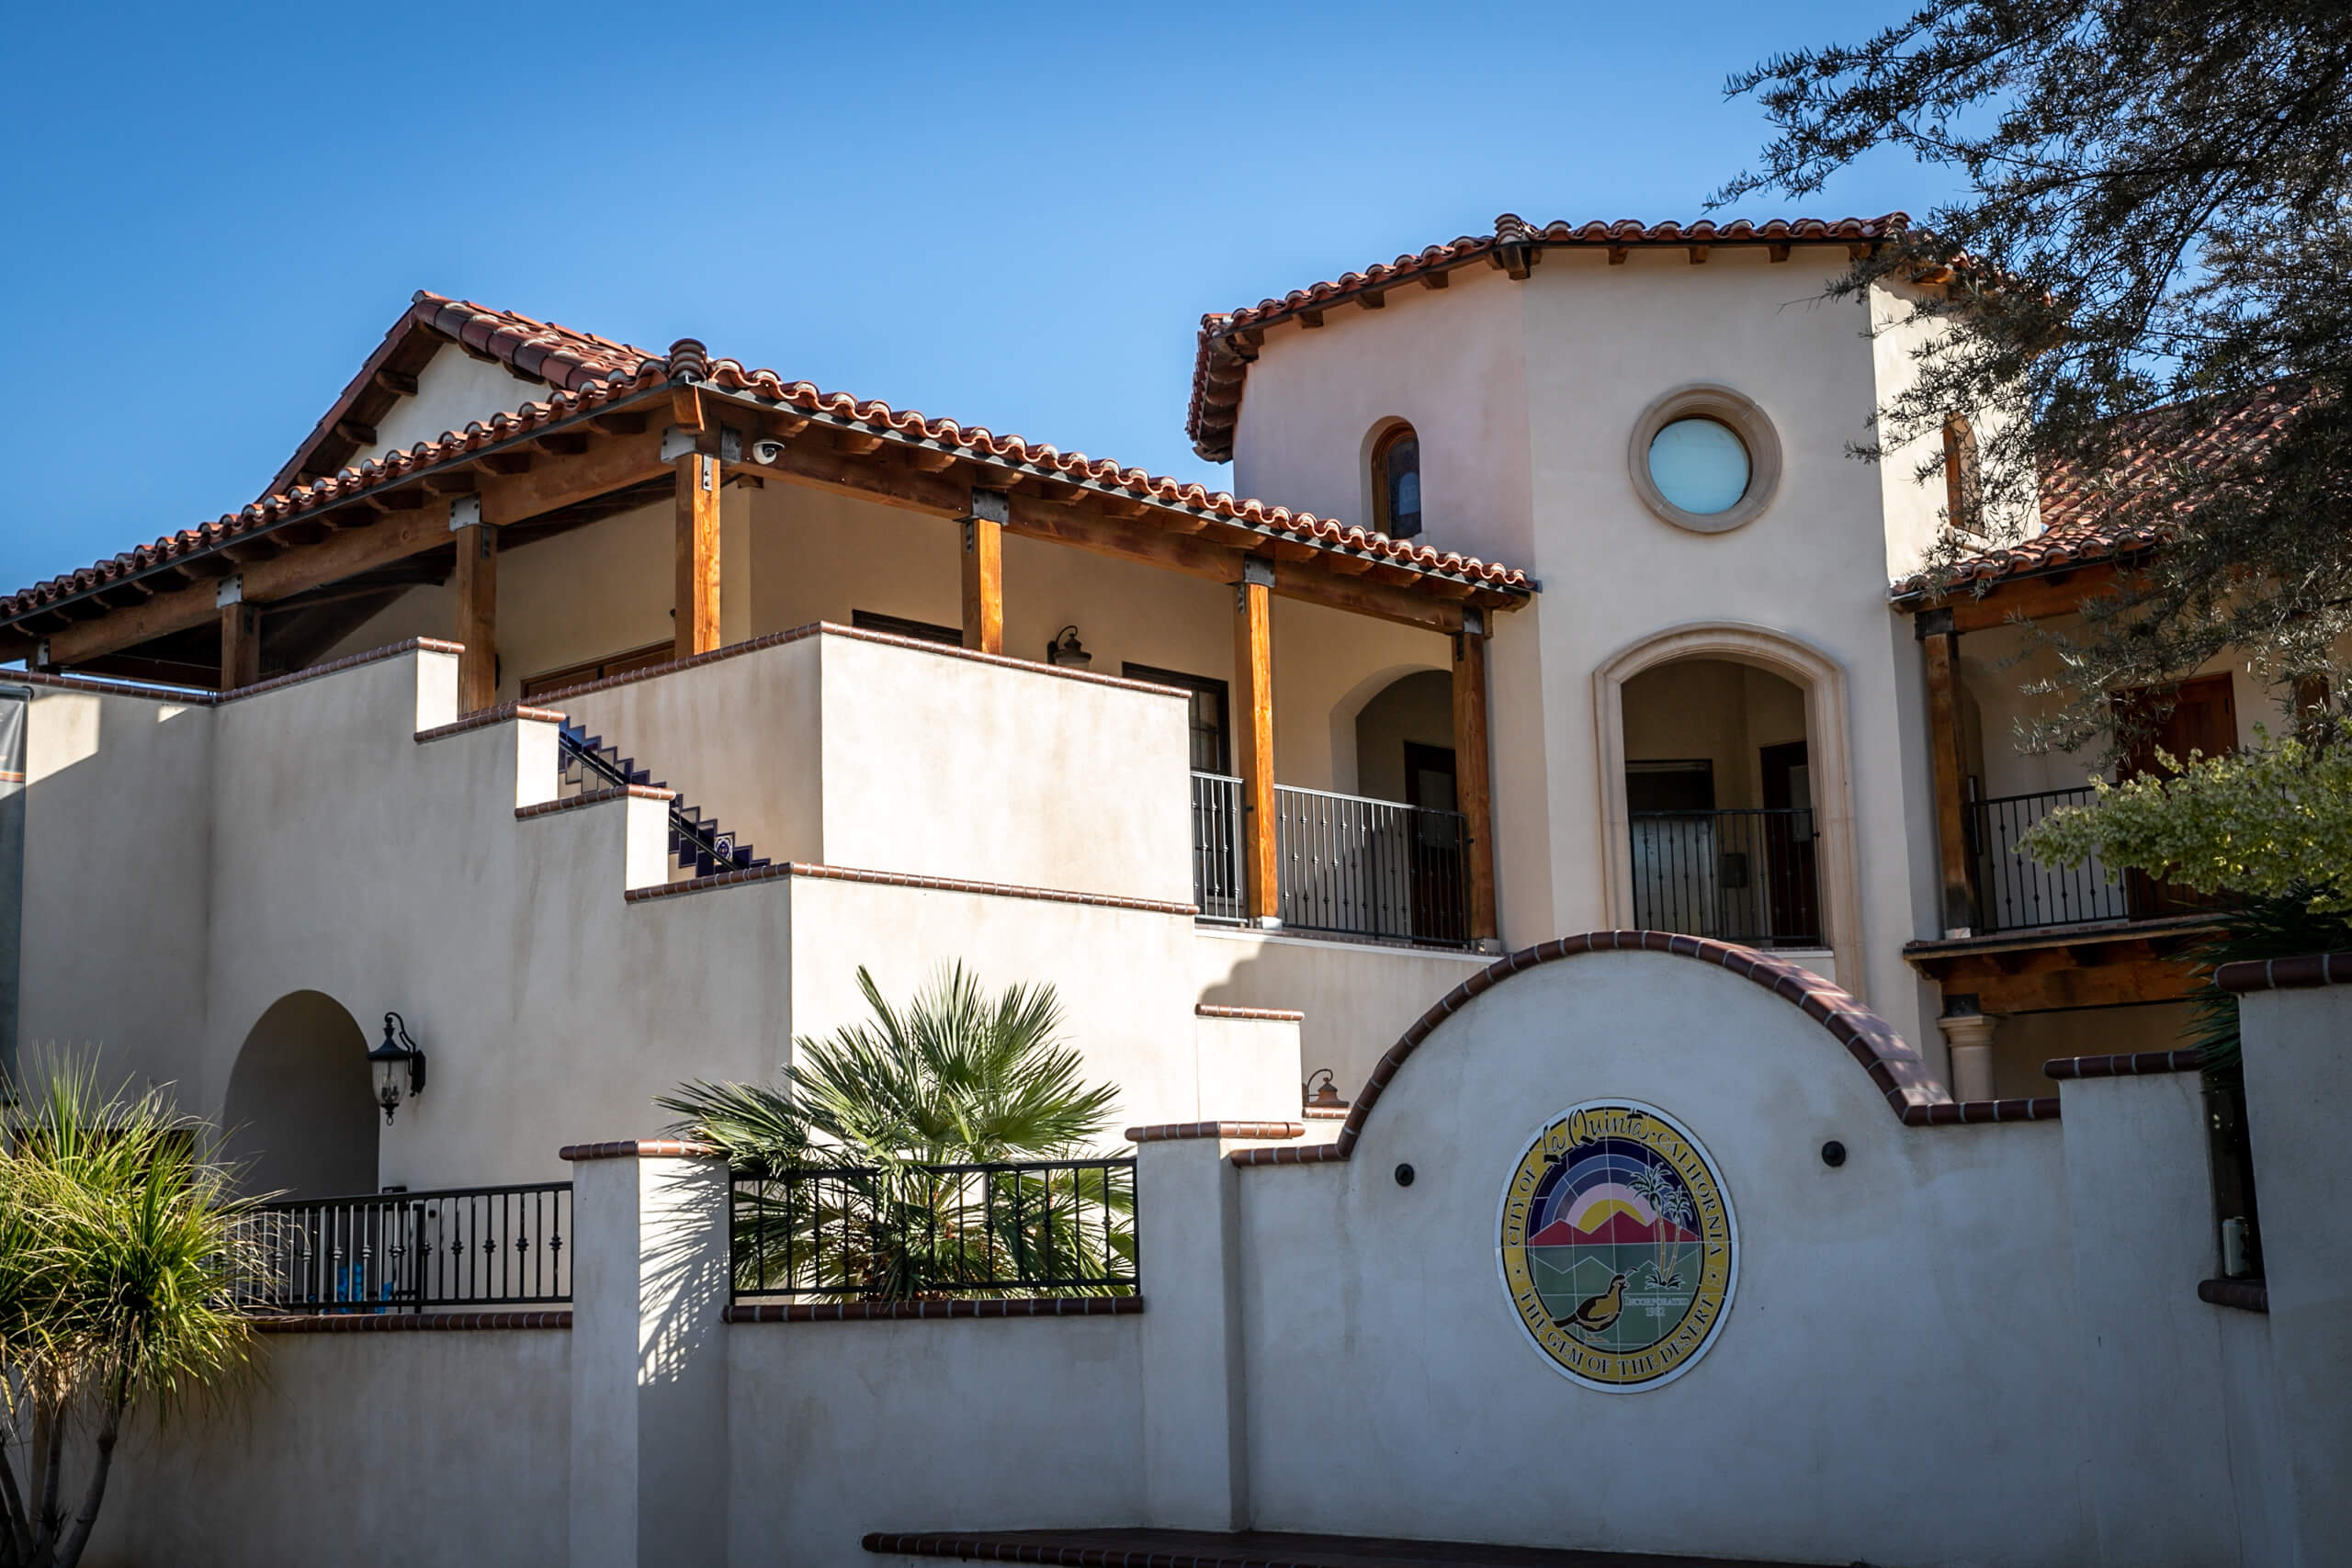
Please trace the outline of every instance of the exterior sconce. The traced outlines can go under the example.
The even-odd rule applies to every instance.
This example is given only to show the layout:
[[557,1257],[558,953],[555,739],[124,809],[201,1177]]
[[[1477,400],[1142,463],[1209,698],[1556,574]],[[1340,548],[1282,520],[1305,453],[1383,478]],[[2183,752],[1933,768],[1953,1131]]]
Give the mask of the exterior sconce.
[[1351,1103],[1339,1097],[1331,1068],[1317,1069],[1306,1082],[1305,1104],[1308,1109],[1326,1110],[1347,1110]]
[[1064,626],[1049,643],[1046,652],[1047,662],[1056,667],[1083,670],[1091,666],[1093,655],[1082,647],[1074,624]]
[[384,1021],[384,1042],[367,1055],[368,1062],[380,1067],[382,1077],[376,1097],[389,1126],[403,1094],[398,1077],[404,1066],[409,1099],[420,1097],[427,1077],[424,1053],[411,1040],[400,1013],[387,1012]]

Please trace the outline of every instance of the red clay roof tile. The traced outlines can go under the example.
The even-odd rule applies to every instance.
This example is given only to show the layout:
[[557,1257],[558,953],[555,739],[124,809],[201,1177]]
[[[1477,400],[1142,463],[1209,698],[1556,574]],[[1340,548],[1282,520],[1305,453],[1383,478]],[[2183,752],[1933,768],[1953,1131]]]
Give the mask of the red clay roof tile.
[[1873,218],[1773,220],[1758,225],[1748,220],[1646,223],[1634,220],[1577,224],[1555,221],[1539,228],[1509,212],[1499,216],[1490,235],[1466,236],[1272,299],[1232,311],[1203,316],[1186,431],[1200,456],[1211,461],[1228,461],[1249,363],[1255,352],[1234,345],[1235,335],[1485,258],[1505,266],[1510,247],[1626,247],[1637,245],[1849,243],[1878,242],[1909,227],[1908,215],[1898,211]]
[[[2055,464],[2041,476],[2038,502],[2042,531],[2013,546],[1985,551],[1960,567],[1953,584],[1973,591],[2012,578],[2115,559],[2155,547],[2169,535],[2186,502],[2177,478],[2183,469],[2205,472],[2264,454],[2301,405],[2279,388],[2268,387],[2233,397],[2200,399],[2120,416],[2114,422],[2119,442],[2105,468],[2092,473],[2071,462]],[[1913,577],[1894,585],[1894,597],[1905,605],[1935,598],[1926,577]]]
[[695,380],[910,440],[947,446],[976,457],[1028,467],[1055,479],[1087,483],[1290,536],[1294,538],[1514,593],[1531,592],[1536,585],[1524,570],[1388,537],[1374,531],[1056,448],[815,387],[729,359],[709,360],[700,343],[681,339],[665,357],[617,342],[469,302],[421,292],[288,468],[298,469],[394,354],[423,331],[548,380],[552,395],[327,476],[279,487],[243,509],[0,599],[0,620],[13,619],[365,491],[518,437],[677,378]]

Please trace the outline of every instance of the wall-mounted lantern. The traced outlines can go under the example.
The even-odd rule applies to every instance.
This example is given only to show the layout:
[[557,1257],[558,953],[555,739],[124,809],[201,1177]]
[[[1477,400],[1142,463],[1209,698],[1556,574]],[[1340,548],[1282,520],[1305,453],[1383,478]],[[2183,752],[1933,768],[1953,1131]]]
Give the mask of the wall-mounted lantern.
[[400,1079],[404,1073],[408,1098],[419,1098],[426,1081],[425,1055],[410,1037],[400,1013],[388,1011],[384,1020],[384,1042],[368,1054],[368,1062],[381,1068],[381,1081],[376,1096],[389,1125],[403,1095]]
[[1345,1110],[1350,1108],[1349,1102],[1341,1099],[1337,1091],[1331,1068],[1316,1070],[1304,1087],[1306,1091],[1305,1103],[1307,1108],[1320,1110]]
[[1078,637],[1077,627],[1072,624],[1064,626],[1049,643],[1047,650],[1048,663],[1056,667],[1083,670],[1091,665],[1092,654],[1084,649]]

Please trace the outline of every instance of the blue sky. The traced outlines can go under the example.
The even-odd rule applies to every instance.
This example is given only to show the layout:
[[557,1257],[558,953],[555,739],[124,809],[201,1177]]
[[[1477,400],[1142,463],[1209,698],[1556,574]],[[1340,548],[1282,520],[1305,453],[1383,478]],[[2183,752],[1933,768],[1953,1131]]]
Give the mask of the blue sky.
[[[1723,99],[1725,75],[1780,49],[1860,36],[1900,3],[1172,7],[663,6],[60,7],[7,0],[0,14],[17,66],[1,106],[7,376],[0,448],[14,483],[0,549],[3,592],[242,506],[266,481],[419,287],[462,296],[660,349],[683,334],[781,374],[1224,487],[1230,470],[1194,458],[1181,429],[1197,318],[1489,225],[1494,217],[1688,219],[1761,144],[1755,106]],[[1930,208],[1950,176],[1889,158],[1852,171],[1803,210],[1829,216]]]

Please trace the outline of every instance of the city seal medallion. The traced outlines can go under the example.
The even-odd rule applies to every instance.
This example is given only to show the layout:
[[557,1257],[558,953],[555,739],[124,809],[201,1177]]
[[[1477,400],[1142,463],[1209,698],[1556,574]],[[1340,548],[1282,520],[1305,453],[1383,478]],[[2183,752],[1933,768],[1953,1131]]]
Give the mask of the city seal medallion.
[[1713,1343],[1730,1307],[1737,1272],[1737,1231],[1728,1195],[1711,1157],[1687,1129],[1657,1108],[1628,1100],[1604,1100],[1572,1106],[1543,1127],[1510,1174],[1499,1210],[1498,1263],[1504,1285],[1526,1335],[1554,1366],[1578,1383],[1606,1392],[1627,1393],[1660,1386],[1691,1368]]

